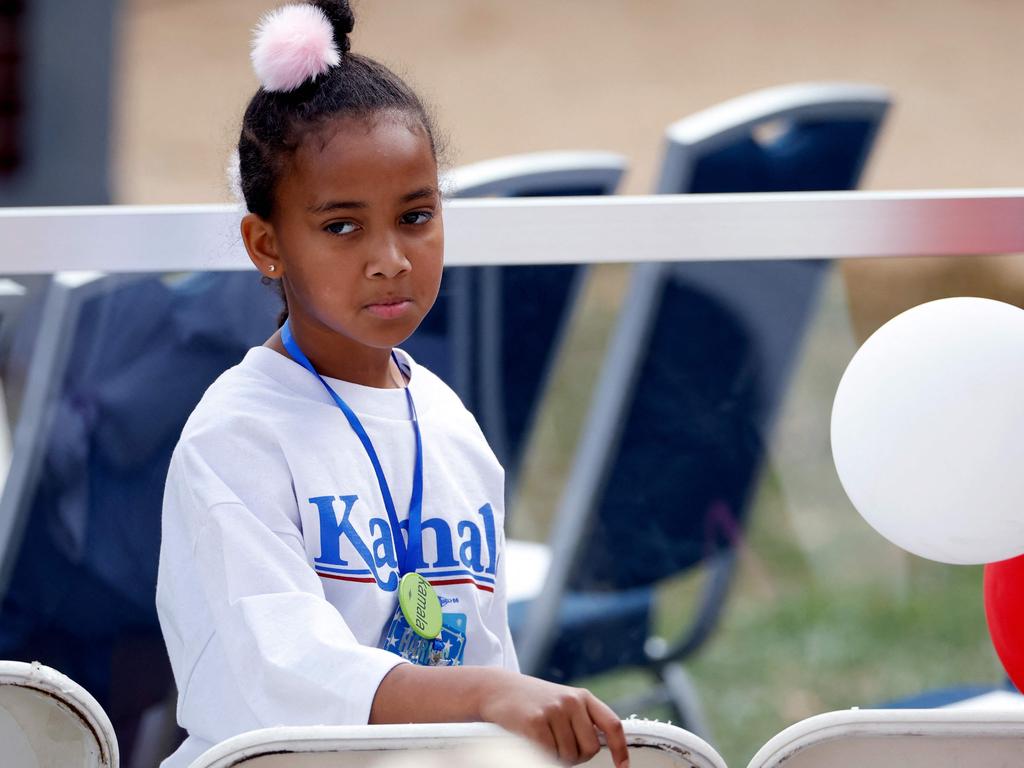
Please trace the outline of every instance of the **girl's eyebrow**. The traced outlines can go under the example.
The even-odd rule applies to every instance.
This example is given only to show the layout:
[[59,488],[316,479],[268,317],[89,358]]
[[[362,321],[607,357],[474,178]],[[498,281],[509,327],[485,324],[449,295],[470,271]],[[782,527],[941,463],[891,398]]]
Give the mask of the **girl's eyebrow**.
[[[369,207],[368,203],[361,201],[327,201],[307,208],[308,212],[312,214],[320,214],[336,210],[349,209],[365,209]],[[431,198],[436,196],[436,189],[430,185],[405,194],[400,199],[400,203],[406,203],[423,198]]]
[[307,208],[308,212],[315,214],[319,214],[340,209],[364,209],[369,207],[366,202],[358,201],[327,201]]
[[431,186],[426,186],[402,196],[400,200],[403,203],[407,203],[420,198],[432,197],[436,196],[436,189]]

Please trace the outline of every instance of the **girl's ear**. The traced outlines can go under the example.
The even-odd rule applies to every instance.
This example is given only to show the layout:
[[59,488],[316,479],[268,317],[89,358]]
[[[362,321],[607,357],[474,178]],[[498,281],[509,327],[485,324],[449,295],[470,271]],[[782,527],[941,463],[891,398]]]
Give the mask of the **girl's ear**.
[[276,237],[273,225],[255,214],[249,213],[243,217],[240,227],[243,241],[250,259],[259,271],[266,277],[273,279],[282,278],[284,271],[283,264],[278,254]]

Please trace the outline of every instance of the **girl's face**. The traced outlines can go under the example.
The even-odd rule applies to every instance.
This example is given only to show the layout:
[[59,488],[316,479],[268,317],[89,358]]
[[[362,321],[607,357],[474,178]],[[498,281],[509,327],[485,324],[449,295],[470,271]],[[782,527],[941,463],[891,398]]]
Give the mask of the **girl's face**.
[[[291,323],[311,341],[321,340],[357,353],[358,348],[390,349],[412,334],[437,297],[443,264],[443,224],[436,163],[426,132],[416,121],[399,114],[382,113],[363,119],[343,118],[305,138],[278,182],[274,212],[263,249],[276,258],[274,275],[283,279]],[[270,264],[254,259],[266,275]]]

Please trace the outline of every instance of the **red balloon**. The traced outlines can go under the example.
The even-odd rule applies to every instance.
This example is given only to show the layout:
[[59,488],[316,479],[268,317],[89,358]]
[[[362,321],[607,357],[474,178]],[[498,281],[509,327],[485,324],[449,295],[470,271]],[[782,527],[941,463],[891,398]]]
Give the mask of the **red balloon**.
[[1024,692],[1024,555],[1014,558],[986,565],[984,571],[984,600],[989,633],[996,651],[1008,675],[1018,690]]

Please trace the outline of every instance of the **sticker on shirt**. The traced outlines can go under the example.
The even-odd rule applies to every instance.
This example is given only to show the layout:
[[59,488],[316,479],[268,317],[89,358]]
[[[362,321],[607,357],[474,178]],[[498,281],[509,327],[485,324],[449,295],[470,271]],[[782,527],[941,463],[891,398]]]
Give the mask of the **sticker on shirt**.
[[397,608],[395,613],[384,634],[381,644],[383,649],[394,653],[415,664],[423,666],[462,666],[465,649],[467,616],[460,613],[442,613],[442,625],[439,637],[432,639],[426,639],[417,634],[407,622],[401,610]]

